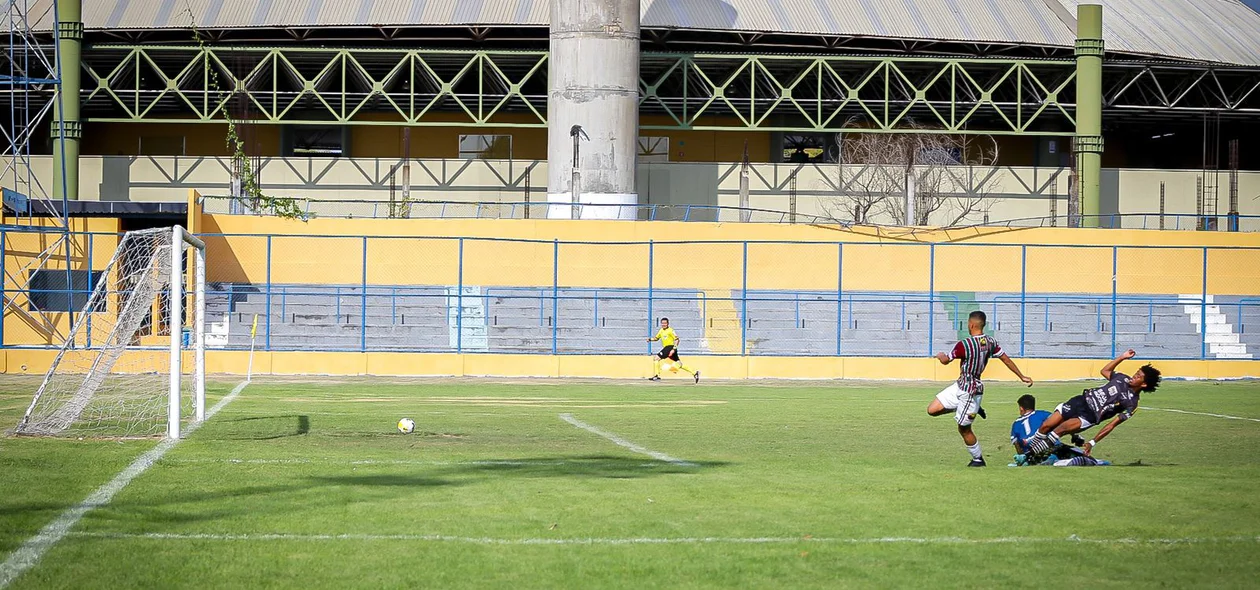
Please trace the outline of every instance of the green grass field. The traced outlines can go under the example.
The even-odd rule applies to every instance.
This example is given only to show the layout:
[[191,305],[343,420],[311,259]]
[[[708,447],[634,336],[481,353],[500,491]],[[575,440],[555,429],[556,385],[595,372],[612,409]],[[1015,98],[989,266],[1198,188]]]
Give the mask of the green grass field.
[[[94,509],[11,588],[476,587],[540,588],[845,587],[1255,587],[1260,571],[1260,391],[1256,383],[1170,383],[1143,398],[1145,409],[1098,447],[1097,455],[1118,464],[1107,468],[1007,468],[1012,449],[1006,439],[1022,387],[993,385],[985,398],[989,419],[976,425],[990,468],[972,470],[950,417],[930,418],[923,411],[942,384],[595,382],[310,380],[256,381],[226,408],[103,506]],[[61,512],[81,501],[157,441],[0,439],[0,559],[5,558]],[[0,427],[15,424],[35,383],[10,377],[0,381]],[[1045,408],[1080,392],[1082,383],[1057,383],[1031,389]],[[561,414],[657,455],[641,454],[562,419]],[[403,415],[417,420],[417,433],[400,435],[393,425]],[[211,404],[235,383],[213,382]],[[1167,409],[1227,415],[1251,420],[1176,413]]]

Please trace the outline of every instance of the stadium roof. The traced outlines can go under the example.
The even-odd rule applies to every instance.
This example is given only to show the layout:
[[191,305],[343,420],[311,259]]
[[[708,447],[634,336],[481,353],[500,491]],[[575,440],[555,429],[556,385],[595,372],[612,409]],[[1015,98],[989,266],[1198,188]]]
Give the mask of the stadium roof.
[[[1074,46],[1076,0],[642,0],[642,27],[649,31],[695,31],[832,36],[875,39],[897,39],[1066,48]],[[84,3],[84,21],[88,31],[188,29],[194,14],[197,26],[203,29],[405,27],[546,27],[550,17],[547,0],[274,0],[92,0]],[[1260,64],[1260,14],[1237,0],[1106,0],[1103,31],[1109,51],[1142,56],[1254,66]]]

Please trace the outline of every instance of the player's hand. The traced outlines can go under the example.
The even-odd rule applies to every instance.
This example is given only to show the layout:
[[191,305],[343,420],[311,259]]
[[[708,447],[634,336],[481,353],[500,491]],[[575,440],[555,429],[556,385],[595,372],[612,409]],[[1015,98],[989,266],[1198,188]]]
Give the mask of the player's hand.
[[944,352],[940,352],[935,355],[936,359],[943,364],[948,364],[950,358]]
[[1022,382],[1026,384],[1028,387],[1032,387],[1035,381],[1031,378],[1026,376],[1021,376],[1020,378]]
[[1134,358],[1137,354],[1135,350],[1129,349],[1122,354],[1121,357],[1126,360]]
[[1086,456],[1091,456],[1093,446],[1090,442],[1086,442],[1081,448]]

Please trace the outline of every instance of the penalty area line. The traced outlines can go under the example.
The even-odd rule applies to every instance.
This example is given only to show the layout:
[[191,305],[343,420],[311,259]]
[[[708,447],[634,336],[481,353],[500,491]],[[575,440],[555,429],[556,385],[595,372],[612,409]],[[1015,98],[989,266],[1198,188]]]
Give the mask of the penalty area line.
[[1260,419],[1234,416],[1221,414],[1198,412],[1175,409],[1145,406],[1145,409],[1178,413],[1211,417],[1234,420],[1260,422]]
[[[149,469],[182,439],[164,439],[153,448],[142,454],[110,481],[100,487],[80,503],[66,510],[11,554],[0,566],[0,589],[5,588],[37,563],[42,556],[57,543],[69,534],[71,530],[85,514],[96,508],[107,505],[117,493],[123,489],[134,479]],[[238,396],[249,382],[243,380],[231,392],[212,407],[207,410],[204,421],[190,425],[185,434],[190,435]]]
[[480,545],[656,545],[735,544],[766,545],[775,544],[894,545],[995,545],[1076,543],[1106,545],[1177,545],[1227,543],[1260,543],[1260,536],[1196,537],[1178,538],[1083,538],[1073,535],[1066,537],[1005,537],[983,538],[939,537],[894,537],[842,538],[803,536],[787,537],[694,537],[568,538],[508,538],[474,537],[432,534],[368,534],[214,533],[149,533],[73,532],[73,537],[115,540],[261,541],[403,541],[456,543]]
[[698,466],[694,463],[676,458],[669,455],[651,450],[579,420],[569,413],[561,413],[558,418],[576,427],[602,437],[628,450],[651,457],[658,460],[680,466],[693,467]]

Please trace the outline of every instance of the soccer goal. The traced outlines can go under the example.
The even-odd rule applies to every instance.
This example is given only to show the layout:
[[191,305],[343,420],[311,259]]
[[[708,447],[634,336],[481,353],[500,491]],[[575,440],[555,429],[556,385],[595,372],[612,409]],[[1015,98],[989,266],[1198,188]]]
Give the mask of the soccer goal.
[[[164,434],[177,439],[184,422],[204,420],[205,244],[180,226],[123,233],[114,254],[96,281],[82,308],[76,310],[71,328],[16,430],[16,434],[54,436],[150,436]],[[191,367],[186,367],[184,356],[188,354]]]

